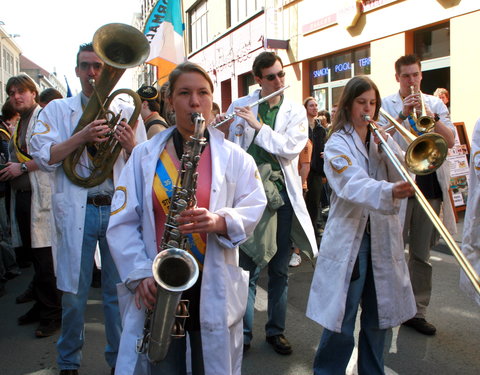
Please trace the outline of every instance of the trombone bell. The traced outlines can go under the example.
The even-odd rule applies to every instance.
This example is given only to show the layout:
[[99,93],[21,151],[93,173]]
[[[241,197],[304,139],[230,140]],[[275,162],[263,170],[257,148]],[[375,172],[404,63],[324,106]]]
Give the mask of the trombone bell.
[[405,157],[406,164],[411,172],[417,175],[427,175],[435,171],[443,164],[448,152],[448,148],[445,139],[440,135],[433,133],[427,133],[418,137],[408,146]]
[[448,153],[448,148],[446,140],[440,134],[434,133],[427,133],[420,136],[416,137],[400,124],[389,114],[380,107],[380,114],[386,118],[403,138],[408,145],[405,155],[405,162],[408,170],[417,175],[426,175],[434,172],[442,165],[445,160]]

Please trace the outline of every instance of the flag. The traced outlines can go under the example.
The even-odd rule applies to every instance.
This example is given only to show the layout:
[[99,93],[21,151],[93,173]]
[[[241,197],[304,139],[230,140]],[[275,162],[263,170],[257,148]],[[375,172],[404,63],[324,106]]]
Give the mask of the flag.
[[64,76],[66,83],[66,88],[67,90],[66,97],[72,97],[72,93],[68,83],[67,77],[65,76]]
[[160,85],[167,79],[168,75],[177,65],[185,60],[184,42],[183,39],[184,25],[182,21],[181,0],[159,0],[152,10],[145,25],[144,33],[150,44],[150,54],[146,61],[149,64],[157,67],[157,78]]

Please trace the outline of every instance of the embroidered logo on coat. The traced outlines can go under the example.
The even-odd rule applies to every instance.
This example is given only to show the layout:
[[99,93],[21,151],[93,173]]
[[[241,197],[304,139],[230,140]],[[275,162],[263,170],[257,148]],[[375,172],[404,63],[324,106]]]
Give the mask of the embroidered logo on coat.
[[237,124],[235,128],[235,133],[234,131],[235,136],[239,137],[243,135],[244,133],[244,126],[241,124]]
[[480,151],[476,151],[473,157],[474,165],[475,170],[480,170]]
[[345,171],[348,167],[352,165],[352,163],[350,159],[347,155],[338,155],[340,156],[336,156],[330,160],[330,165],[332,166],[333,170],[337,172],[337,173],[341,173]]
[[40,120],[38,120],[38,121],[35,125],[34,131],[32,134],[32,136],[44,134],[46,134],[50,132],[50,126],[46,123]]
[[111,211],[110,216],[114,215],[121,211],[126,207],[127,201],[127,194],[126,187],[124,186],[118,186],[115,190],[111,205]]

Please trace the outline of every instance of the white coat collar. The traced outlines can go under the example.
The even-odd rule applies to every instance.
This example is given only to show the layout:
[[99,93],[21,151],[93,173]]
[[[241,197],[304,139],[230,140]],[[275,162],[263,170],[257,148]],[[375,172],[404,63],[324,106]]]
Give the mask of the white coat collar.
[[355,130],[353,126],[350,124],[346,124],[344,128],[345,134],[347,134],[351,136],[358,151],[368,160],[368,154],[364,143],[360,138],[358,134]]

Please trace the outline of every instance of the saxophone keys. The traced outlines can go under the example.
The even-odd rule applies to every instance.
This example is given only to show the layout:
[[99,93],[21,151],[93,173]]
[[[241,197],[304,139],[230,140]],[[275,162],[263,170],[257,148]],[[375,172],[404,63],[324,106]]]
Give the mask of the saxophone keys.
[[189,317],[188,309],[189,303],[189,301],[187,300],[181,300],[177,306],[176,313],[176,317],[181,318],[185,318]]
[[184,337],[185,335],[185,330],[182,322],[176,320],[173,325],[171,335],[173,338],[177,338]]

